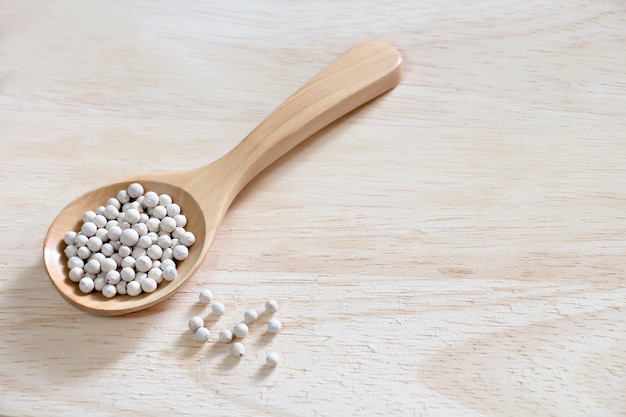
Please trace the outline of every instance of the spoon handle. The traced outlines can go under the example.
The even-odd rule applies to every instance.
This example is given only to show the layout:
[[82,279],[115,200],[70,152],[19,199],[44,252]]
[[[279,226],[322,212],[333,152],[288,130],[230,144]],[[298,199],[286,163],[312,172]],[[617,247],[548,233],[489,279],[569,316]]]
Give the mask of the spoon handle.
[[222,161],[229,169],[235,182],[233,189],[235,195],[254,177],[283,155],[305,139],[344,115],[396,86],[401,78],[402,57],[396,48],[386,43],[378,41],[367,41],[352,48],[334,61],[299,89],[278,107],[239,144],[223,157]]

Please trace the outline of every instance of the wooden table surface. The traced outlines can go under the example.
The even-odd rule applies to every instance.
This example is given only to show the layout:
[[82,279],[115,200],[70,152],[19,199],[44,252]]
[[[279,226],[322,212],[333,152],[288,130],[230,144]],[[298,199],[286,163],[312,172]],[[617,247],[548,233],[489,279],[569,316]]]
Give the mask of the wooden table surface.
[[[622,1],[465,0],[304,2],[46,1],[0,2],[0,191],[3,213],[0,217],[0,416],[153,416],[160,415],[267,416],[362,415],[451,416],[626,416],[626,4]],[[348,48],[369,38],[394,44],[404,55],[404,79],[396,89],[344,118],[302,144],[252,181],[233,203],[202,267],[178,294],[152,309],[122,317],[96,317],[68,305],[53,288],[42,266],[42,244],[48,225],[67,202],[94,187],[136,174],[201,166],[223,155],[293,91]],[[260,308],[268,296],[279,300],[283,331],[271,338],[264,331],[265,314],[245,340],[248,356],[236,361],[215,338],[219,329],[236,324],[245,308]],[[200,346],[186,327],[190,316],[206,313],[196,299],[202,288],[210,288],[228,309],[222,318],[207,317],[214,340]],[[267,351],[279,352],[282,362],[273,371],[262,365]]]

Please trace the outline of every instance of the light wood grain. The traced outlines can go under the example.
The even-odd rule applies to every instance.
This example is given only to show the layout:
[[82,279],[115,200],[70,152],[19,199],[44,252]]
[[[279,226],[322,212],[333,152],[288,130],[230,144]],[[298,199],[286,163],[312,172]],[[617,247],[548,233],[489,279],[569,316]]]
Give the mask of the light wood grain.
[[[626,83],[626,7],[620,1],[572,2],[509,1],[345,2],[83,2],[5,2],[0,4],[0,139],[3,146],[0,180],[4,214],[0,218],[0,312],[0,416],[238,415],[619,416],[626,414],[626,283]],[[66,202],[101,184],[152,171],[156,165],[171,172],[205,164],[227,152],[305,79],[354,44],[376,37],[397,46],[404,56],[403,80],[396,89],[305,142],[256,178],[234,201],[197,276],[163,304],[144,312],[115,318],[95,317],[72,307],[57,294],[44,272],[40,253],[46,229]],[[187,319],[203,309],[196,302],[198,290],[209,286],[228,309],[223,319],[208,322],[214,332],[239,320],[245,308],[259,307],[269,295],[280,301],[283,331],[271,339],[263,333],[264,315],[246,340],[249,355],[239,362],[227,356],[227,347],[212,343],[199,347],[186,329]],[[280,352],[283,362],[271,372],[261,364],[268,350]]]

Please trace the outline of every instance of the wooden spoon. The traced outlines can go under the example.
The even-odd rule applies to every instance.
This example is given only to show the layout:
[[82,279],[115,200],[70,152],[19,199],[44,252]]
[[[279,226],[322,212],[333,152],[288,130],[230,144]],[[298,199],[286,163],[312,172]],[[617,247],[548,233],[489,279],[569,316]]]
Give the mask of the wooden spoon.
[[[44,242],[44,263],[51,281],[64,298],[76,307],[97,315],[120,315],[147,308],[169,297],[188,280],[204,259],[224,215],[232,201],[247,183],[276,160],[305,139],[344,115],[394,87],[400,81],[402,60],[399,52],[389,44],[378,41],[368,41],[353,47],[304,85],[277,108],[240,143],[221,158],[206,166],[177,173],[167,172],[142,176],[107,185],[84,194],[66,206],[51,224]],[[83,213],[103,204],[133,182],[140,182],[146,190],[169,194],[181,207],[188,220],[186,228],[196,234],[196,244],[190,248],[189,257],[178,265],[178,276],[174,281],[161,283],[156,291],[135,297],[124,295],[107,299],[100,293],[83,294],[68,277],[67,260],[64,254],[64,234],[70,230],[79,230]]]

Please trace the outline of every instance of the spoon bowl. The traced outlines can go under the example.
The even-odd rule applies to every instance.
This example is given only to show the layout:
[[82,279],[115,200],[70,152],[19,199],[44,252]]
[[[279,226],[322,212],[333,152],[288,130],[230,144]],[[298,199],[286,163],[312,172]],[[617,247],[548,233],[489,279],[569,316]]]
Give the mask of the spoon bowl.
[[[51,224],[44,241],[44,264],[52,283],[62,296],[73,305],[92,314],[111,316],[125,314],[145,309],[171,296],[189,279],[203,261],[226,211],[235,197],[248,182],[268,166],[302,141],[342,116],[394,87],[400,80],[402,59],[400,53],[391,45],[378,41],[368,41],[354,47],[338,58],[305,84],[277,108],[242,141],[229,152],[211,164],[187,171],[157,173],[125,180],[98,188],[84,194],[67,205]],[[75,283],[68,278],[67,258],[64,253],[64,234],[70,230],[79,230],[84,212],[94,210],[133,182],[140,182],[146,191],[169,194],[189,220],[185,228],[196,235],[196,243],[189,249],[189,257],[177,265],[178,275],[172,282],[163,281],[155,291],[134,297],[122,294],[108,300],[100,292],[83,294]]]
[[[72,304],[89,312],[100,315],[115,315],[128,313],[149,307],[168,297],[181,287],[187,279],[197,268],[202,261],[210,245],[213,236],[208,236],[203,209],[199,206],[197,200],[182,188],[170,183],[144,178],[136,178],[101,187],[78,198],[65,207],[61,215],[56,218],[51,225],[44,243],[44,256],[46,268],[51,281],[60,293]],[[193,232],[196,237],[196,244],[190,248],[189,257],[183,262],[179,262],[177,266],[178,276],[182,278],[171,281],[163,281],[156,291],[135,297],[119,295],[109,300],[99,292],[84,294],[80,291],[77,284],[68,279],[67,259],[64,253],[65,244],[62,238],[67,231],[80,229],[83,213],[105,203],[108,198],[116,195],[119,190],[126,189],[133,182],[140,182],[147,191],[154,191],[160,194],[165,193],[170,195],[176,203],[182,207],[188,220],[186,230]]]

